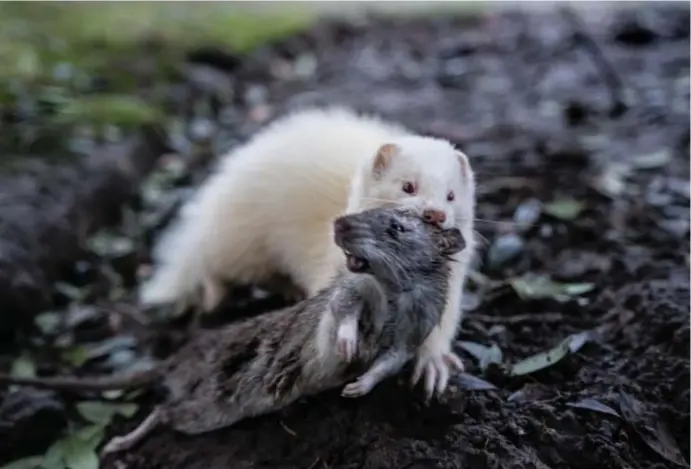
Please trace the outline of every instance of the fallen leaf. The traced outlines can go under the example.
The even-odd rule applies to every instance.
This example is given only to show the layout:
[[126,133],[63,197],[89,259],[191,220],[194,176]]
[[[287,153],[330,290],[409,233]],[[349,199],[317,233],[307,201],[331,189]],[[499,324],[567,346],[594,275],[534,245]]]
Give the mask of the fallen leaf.
[[65,469],[66,465],[64,459],[64,448],[66,439],[64,438],[55,442],[49,447],[44,456],[42,464],[43,468],[48,469]]
[[97,425],[107,426],[117,413],[127,418],[131,418],[136,412],[138,408],[137,404],[129,403],[122,404],[97,401],[84,401],[76,405],[78,411],[83,418]]
[[541,352],[518,362],[513,365],[510,370],[510,375],[515,376],[520,376],[532,373],[548,367],[559,361],[569,354],[570,346],[570,337],[563,340],[555,347],[545,352]]
[[82,301],[89,293],[89,287],[81,288],[62,282],[56,282],[54,286],[58,293],[63,295],[73,301],[78,302]]
[[570,407],[584,409],[602,413],[610,415],[617,417],[621,417],[620,414],[610,407],[594,399],[587,399],[583,399],[579,401],[565,404]]
[[522,360],[514,364],[511,368],[510,375],[516,376],[529,374],[550,366],[556,363],[565,357],[570,353],[575,353],[581,349],[585,344],[593,340],[596,336],[596,332],[590,330],[568,336],[557,345],[548,351],[542,352]]
[[568,221],[577,218],[585,207],[583,203],[571,198],[565,198],[553,201],[544,205],[543,210],[546,213],[551,216],[559,219]]
[[472,375],[465,373],[460,373],[454,378],[458,384],[460,389],[467,390],[473,390],[477,391],[488,390],[494,390],[498,388],[496,386],[482,379]]
[[59,327],[62,322],[62,314],[57,312],[48,312],[37,315],[34,319],[34,322],[44,335],[48,335],[56,333]]
[[672,153],[667,147],[652,153],[635,155],[632,159],[632,162],[635,167],[641,169],[654,169],[662,167],[669,163],[672,158]]
[[65,458],[66,465],[68,469],[99,469],[99,459],[95,450],[86,447],[86,445],[72,445],[66,453]]
[[66,361],[75,367],[80,367],[86,363],[90,358],[89,352],[85,347],[81,346],[75,346],[62,352],[61,355],[62,360]]
[[104,232],[99,232],[99,233],[90,238],[88,242],[89,249],[101,257],[120,257],[134,252],[135,248],[134,241],[127,237]]
[[69,436],[65,441],[63,448],[63,456],[67,469],[98,469],[99,465],[99,458],[95,451],[103,436],[103,428],[96,426],[91,426],[83,429]]
[[569,349],[570,353],[575,353],[579,351],[585,344],[594,340],[596,336],[596,332],[592,330],[588,330],[580,333],[574,334],[570,336]]
[[550,393],[550,390],[543,385],[534,383],[528,383],[519,390],[511,394],[506,401],[513,402],[537,401],[542,399]]
[[571,283],[565,284],[553,281],[548,276],[535,274],[531,273],[527,273],[520,277],[514,277],[508,281],[518,296],[525,300],[531,299],[535,300],[551,298],[561,302],[567,301],[573,297],[578,296],[593,290],[596,286],[592,283]]
[[495,344],[489,347],[474,342],[466,341],[458,341],[457,344],[464,350],[474,357],[479,363],[480,368],[484,371],[491,363],[499,364],[502,362],[503,356],[501,349]]
[[43,456],[32,456],[13,461],[0,467],[0,469],[40,469],[42,466]]
[[619,405],[621,413],[626,421],[630,424],[642,440],[654,451],[662,457],[667,460],[681,466],[688,467],[688,463],[685,461],[683,456],[666,425],[655,416],[648,412],[638,400],[622,391],[619,396]]
[[106,399],[113,400],[118,398],[122,396],[125,392],[122,390],[110,390],[102,392],[102,396]]
[[36,366],[33,360],[29,355],[24,353],[14,361],[11,368],[10,375],[16,377],[28,378],[32,378],[36,376]]

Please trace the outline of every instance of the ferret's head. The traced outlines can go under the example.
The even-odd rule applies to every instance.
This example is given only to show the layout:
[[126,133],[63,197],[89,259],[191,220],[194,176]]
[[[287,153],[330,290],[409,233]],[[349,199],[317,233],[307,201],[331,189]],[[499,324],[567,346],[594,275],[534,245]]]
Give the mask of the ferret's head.
[[406,280],[414,281],[416,273],[421,274],[429,273],[438,269],[448,261],[450,256],[462,250],[466,246],[459,228],[442,229],[434,224],[430,223],[410,209],[404,208],[376,208],[340,217],[334,221],[334,241],[346,254],[346,266],[353,273],[370,273],[381,280],[386,280],[400,283]]
[[361,177],[360,194],[355,195],[361,199],[360,209],[393,206],[404,206],[414,210],[430,222],[437,224],[443,228],[458,227],[468,236],[472,230],[475,201],[475,186],[474,175],[466,155],[455,148],[446,140],[420,136],[406,136],[381,146],[362,169]]

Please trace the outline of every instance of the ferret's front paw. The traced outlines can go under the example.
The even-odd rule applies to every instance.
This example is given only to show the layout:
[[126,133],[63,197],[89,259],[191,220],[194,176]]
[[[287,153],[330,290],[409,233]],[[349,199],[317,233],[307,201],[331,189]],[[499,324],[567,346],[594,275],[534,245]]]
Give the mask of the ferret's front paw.
[[336,343],[337,349],[339,353],[348,363],[352,361],[355,355],[357,347],[357,324],[353,325],[348,323],[340,326],[337,332]]
[[353,382],[346,385],[343,389],[341,395],[344,397],[349,397],[351,398],[360,397],[370,392],[372,388],[372,382],[365,378],[359,378]]
[[439,396],[444,393],[447,387],[451,372],[462,372],[464,368],[462,361],[455,353],[450,351],[433,354],[429,353],[418,358],[412,378],[411,383],[413,385],[417,384],[424,372],[425,377],[424,382],[425,394],[427,401],[434,395]]

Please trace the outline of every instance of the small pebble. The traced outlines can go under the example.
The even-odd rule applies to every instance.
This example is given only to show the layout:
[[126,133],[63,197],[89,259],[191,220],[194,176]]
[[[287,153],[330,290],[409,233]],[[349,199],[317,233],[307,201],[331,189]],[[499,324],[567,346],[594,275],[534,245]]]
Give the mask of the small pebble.
[[517,257],[523,252],[524,246],[524,242],[520,236],[512,233],[496,238],[489,250],[488,255],[489,268],[498,268],[506,264]]
[[513,217],[517,229],[520,233],[527,231],[536,223],[540,216],[542,208],[541,202],[537,199],[531,198],[521,204],[516,210]]

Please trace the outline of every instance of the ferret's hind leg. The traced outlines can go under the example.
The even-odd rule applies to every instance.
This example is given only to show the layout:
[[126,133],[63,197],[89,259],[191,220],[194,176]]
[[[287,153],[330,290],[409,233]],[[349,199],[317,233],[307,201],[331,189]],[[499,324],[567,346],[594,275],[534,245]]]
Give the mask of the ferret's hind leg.
[[162,411],[161,407],[156,407],[143,422],[132,431],[125,435],[112,438],[103,448],[101,454],[103,455],[130,449],[137,444],[143,439],[150,434],[151,431],[162,422]]

